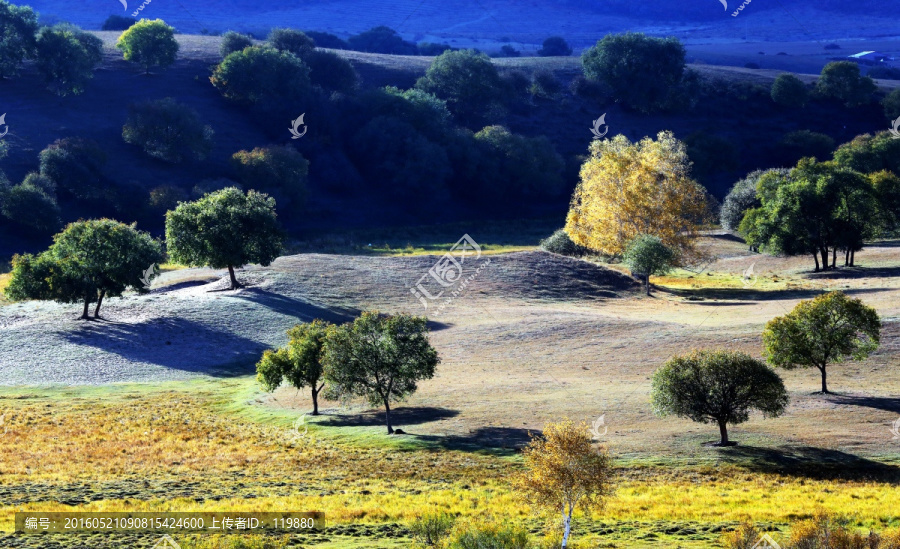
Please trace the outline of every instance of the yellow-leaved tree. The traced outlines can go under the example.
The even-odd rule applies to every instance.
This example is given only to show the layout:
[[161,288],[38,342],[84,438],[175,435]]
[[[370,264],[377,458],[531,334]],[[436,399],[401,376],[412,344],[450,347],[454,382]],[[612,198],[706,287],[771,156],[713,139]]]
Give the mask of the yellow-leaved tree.
[[565,229],[574,242],[608,256],[621,256],[632,239],[641,234],[656,236],[677,254],[677,263],[684,264],[700,258],[693,242],[700,227],[711,219],[707,191],[690,177],[690,163],[683,143],[669,131],[659,132],[656,140],[647,137],[634,144],[621,134],[609,140],[594,140],[590,148],[590,156],[581,167],[580,180],[573,195]]
[[533,438],[523,452],[526,469],[516,478],[516,485],[525,501],[535,508],[561,517],[562,535],[562,549],[566,549],[571,530],[573,511],[579,506],[586,511],[602,507],[604,498],[612,492],[612,468],[611,459],[604,449],[594,449],[587,425],[583,423],[576,424],[567,418],[558,423],[550,423],[544,428],[543,437]]

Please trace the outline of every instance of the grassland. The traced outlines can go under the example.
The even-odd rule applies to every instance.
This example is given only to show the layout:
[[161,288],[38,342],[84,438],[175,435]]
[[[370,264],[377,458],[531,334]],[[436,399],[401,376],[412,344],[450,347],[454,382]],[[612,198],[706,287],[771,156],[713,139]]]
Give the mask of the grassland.
[[[892,439],[890,426],[900,413],[898,336],[900,253],[896,242],[875,243],[857,256],[859,267],[819,275],[809,273],[809,258],[776,258],[748,253],[740,240],[712,232],[701,243],[719,259],[699,272],[681,271],[657,280],[654,298],[646,298],[608,270],[535,252],[499,254],[463,297],[444,310],[427,312],[437,327],[431,336],[443,359],[437,375],[396,410],[396,421],[409,435],[386,437],[380,412],[360,403],[324,402],[322,417],[306,418],[307,436],[293,435],[295,420],[309,409],[308,396],[289,388],[263,394],[252,379],[252,361],[224,376],[199,376],[172,381],[44,388],[6,387],[0,393],[4,432],[0,449],[0,528],[11,531],[14,510],[201,511],[315,510],[325,512],[327,527],[313,535],[278,540],[284,547],[358,548],[410,547],[408,523],[427,509],[445,510],[473,520],[487,517],[518,522],[540,535],[547,525],[520,504],[510,486],[510,476],[522,466],[516,450],[547,422],[565,416],[590,423],[603,414],[608,431],[600,441],[616,456],[617,490],[603,511],[578,518],[575,532],[579,547],[714,547],[723,531],[746,519],[783,533],[790,522],[824,510],[847,516],[855,528],[900,526],[896,501],[900,493],[900,443]],[[882,348],[866,362],[836,366],[830,375],[836,395],[816,395],[817,376],[811,371],[782,372],[793,399],[788,415],[771,421],[755,417],[731,431],[739,446],[722,449],[704,447],[716,430],[683,420],[654,418],[649,407],[649,376],[668,356],[695,347],[731,347],[760,355],[759,333],[765,321],[790,309],[797,301],[831,289],[844,289],[877,308],[885,322]],[[361,255],[283,257],[271,269],[303,290],[308,301],[325,310],[337,307],[417,311],[402,284],[396,287],[384,281],[413,279],[431,263],[421,252],[445,249],[456,226],[420,234],[407,258],[395,249],[406,233],[384,234],[391,247]],[[210,275],[183,269],[167,272],[165,286],[139,306],[149,314],[183,281]],[[151,546],[153,537],[93,536],[92,547]],[[45,539],[7,534],[0,546],[55,547]],[[243,310],[214,309],[220,322],[241,328]],[[511,245],[497,228],[484,247]],[[182,536],[183,547],[227,547]],[[66,548],[88,540],[52,538]],[[120,368],[129,369],[129,355],[120,355]],[[241,301],[225,294],[218,301]],[[110,300],[110,312],[122,306]]]

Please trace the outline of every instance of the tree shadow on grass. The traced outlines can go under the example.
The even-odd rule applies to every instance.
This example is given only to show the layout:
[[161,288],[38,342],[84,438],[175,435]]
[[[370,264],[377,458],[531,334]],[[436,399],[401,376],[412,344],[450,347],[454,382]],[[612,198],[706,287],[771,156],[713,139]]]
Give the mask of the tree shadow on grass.
[[436,449],[478,452],[486,452],[501,454],[511,454],[517,452],[530,442],[533,434],[540,434],[536,431],[520,428],[498,427],[483,427],[469,431],[467,435],[416,435],[417,439]]
[[816,273],[810,273],[806,276],[811,279],[824,280],[832,279],[837,280],[845,279],[872,278],[885,278],[900,277],[900,267],[856,267],[844,267],[834,270],[824,271]]
[[819,480],[843,480],[888,482],[895,483],[900,481],[900,466],[886,464],[837,450],[805,446],[796,447],[764,448],[740,445],[720,450],[720,460],[755,472],[781,474]]
[[[682,297],[695,304],[708,306],[735,305],[747,305],[770,301],[781,301],[804,300],[812,299],[824,293],[822,290],[790,289],[763,291],[746,288],[707,288],[685,289],[657,287],[658,291],[665,292],[677,297]],[[843,292],[849,295],[896,291],[892,288],[859,288],[855,289],[844,289]],[[708,299],[721,300],[725,303],[711,302],[703,302]]]
[[864,407],[896,413],[900,414],[900,397],[883,397],[861,396],[833,394],[825,396],[827,400],[834,403],[844,405]]
[[360,311],[356,309],[332,307],[328,308],[315,305],[309,302],[253,287],[246,287],[239,292],[235,293],[232,297],[249,301],[263,306],[277,313],[298,318],[301,322],[308,322],[319,319],[334,323],[343,323],[351,320],[359,315]]
[[[459,411],[440,407],[399,407],[391,410],[391,423],[396,428],[404,428],[408,425],[418,425],[452,418],[459,415]],[[386,426],[384,409],[374,409],[355,414],[345,414],[329,416],[319,421],[320,425],[332,427],[357,426]]]
[[200,323],[174,317],[170,318],[158,318],[135,324],[106,321],[101,323],[81,323],[73,330],[60,334],[68,343],[91,347],[118,355],[131,362],[153,364],[168,368],[220,377],[231,377],[253,373],[255,364],[266,345],[237,335],[230,332],[214,330]]

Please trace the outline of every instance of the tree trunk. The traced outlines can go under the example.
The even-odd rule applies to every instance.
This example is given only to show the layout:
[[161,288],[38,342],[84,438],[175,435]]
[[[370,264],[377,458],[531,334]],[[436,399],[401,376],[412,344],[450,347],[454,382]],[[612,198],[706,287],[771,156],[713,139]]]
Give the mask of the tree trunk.
[[850,265],[849,261],[850,257],[850,253],[851,253],[849,248],[847,248],[845,254],[845,267],[847,267]]
[[836,267],[836,261],[837,247],[835,246],[832,250],[832,268],[835,269]]
[[855,250],[851,250],[850,255],[850,265],[851,267],[855,266]]
[[820,271],[820,267],[818,257],[818,255],[815,251],[813,254],[815,262],[815,271],[813,272],[818,272]]
[[821,374],[821,378],[822,394],[829,394],[827,386],[827,374],[825,366],[819,367]]
[[570,535],[571,523],[571,509],[567,515],[564,503],[563,511],[562,514],[563,514],[564,534],[562,540],[561,549],[567,549],[568,540]]
[[86,294],[85,298],[83,310],[83,314],[79,319],[90,320],[89,312],[90,296]]
[[385,407],[386,413],[386,419],[387,431],[389,435],[393,434],[394,430],[391,424],[390,413],[390,407],[388,399],[383,399]]
[[229,265],[228,268],[231,284],[231,289],[234,290],[241,288],[241,284],[237,281],[234,270],[233,266]]
[[651,296],[650,287],[650,276],[649,274],[645,276],[645,280],[646,294],[647,296]]
[[827,271],[829,267],[828,254],[827,248],[821,248],[820,251],[822,258],[822,264],[823,262],[822,270]]
[[99,295],[98,297],[98,301],[94,311],[94,317],[95,319],[100,318],[99,313],[100,308],[104,297],[105,295],[105,290],[102,290]]
[[719,420],[718,423],[720,431],[720,441],[719,446],[726,446],[729,442],[727,430],[727,425],[725,421]]
[[318,400],[317,402],[318,395],[324,386],[324,384],[318,387],[318,390],[313,383],[311,390],[312,396],[312,400],[314,405],[314,409],[312,413],[313,416],[319,415],[318,406]]

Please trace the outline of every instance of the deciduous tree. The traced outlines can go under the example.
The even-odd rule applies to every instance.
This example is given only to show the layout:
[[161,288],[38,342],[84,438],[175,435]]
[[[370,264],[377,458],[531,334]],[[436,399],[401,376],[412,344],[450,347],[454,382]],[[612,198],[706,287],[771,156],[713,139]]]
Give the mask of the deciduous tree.
[[154,67],[164,69],[174,63],[180,47],[174,36],[174,28],[168,25],[160,19],[146,20],[139,21],[123,32],[116,43],[116,47],[123,52],[124,60],[136,63],[145,69],[145,74],[150,74],[150,69]]
[[628,265],[633,275],[640,276],[644,281],[647,295],[650,296],[650,275],[658,276],[666,274],[673,268],[676,257],[676,253],[664,244],[657,236],[643,234],[635,237],[628,245],[623,256],[624,263]]
[[310,323],[298,324],[287,331],[289,341],[287,345],[276,350],[266,350],[257,365],[257,380],[266,391],[271,392],[276,389],[285,381],[298,390],[309,386],[314,409],[311,415],[319,415],[318,406],[318,397],[325,384],[322,380],[324,372],[323,358],[325,337],[329,324],[321,320],[315,320]]
[[190,157],[200,160],[204,159],[212,149],[214,132],[210,126],[203,124],[196,110],[170,98],[138,103],[129,106],[129,115],[122,132],[124,142],[142,147],[145,153],[152,157],[171,163],[179,163]]
[[71,25],[59,25],[54,27],[41,29],[37,39],[36,58],[38,70],[56,93],[61,96],[82,93],[86,84],[93,76],[93,70],[102,62],[102,40]]
[[39,28],[37,15],[30,6],[18,6],[11,4],[5,0],[0,0],[0,79],[16,75],[24,59],[34,56],[36,44],[36,34]]

